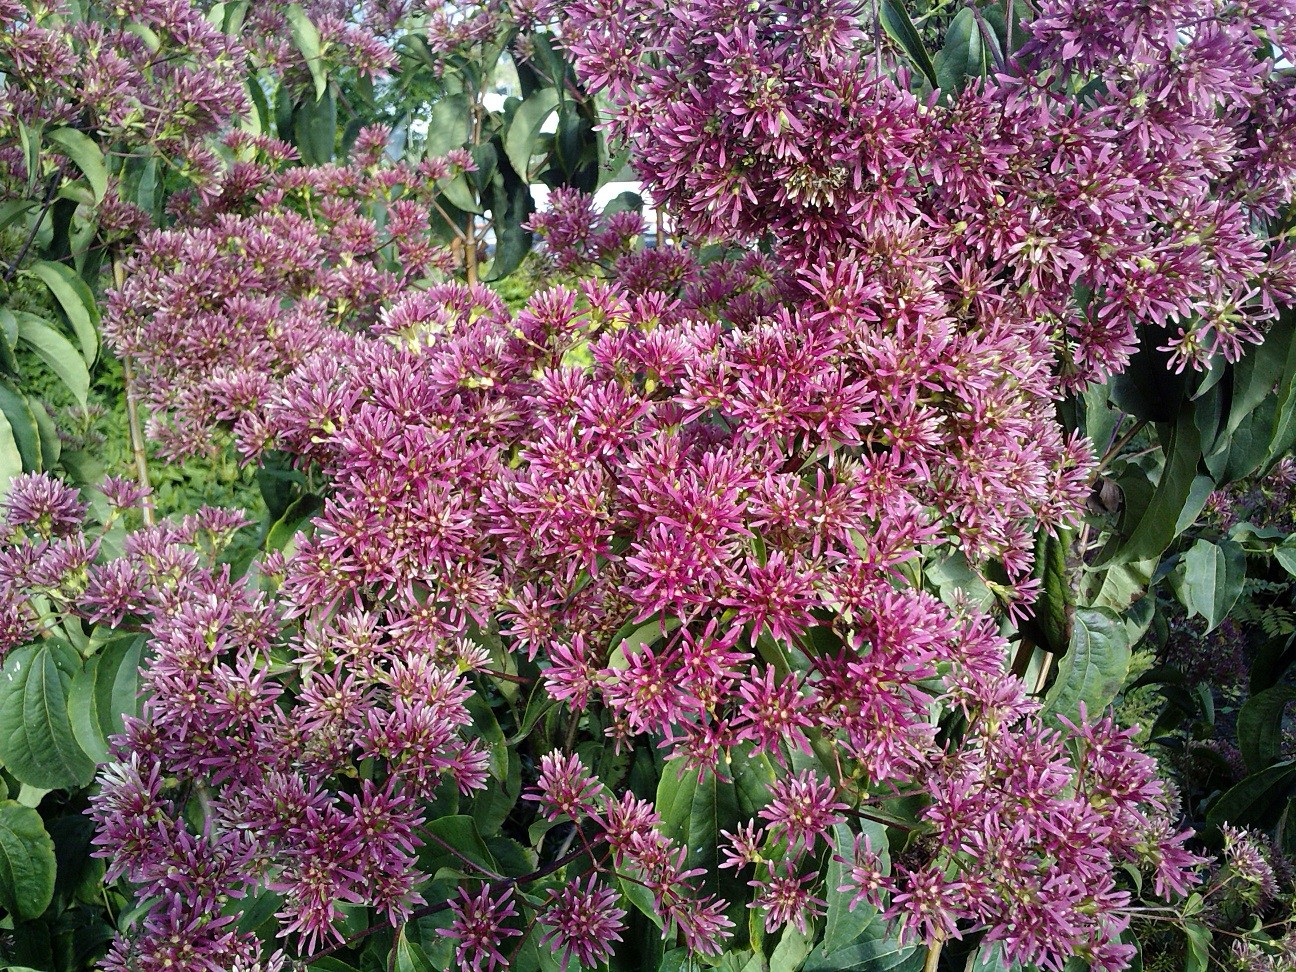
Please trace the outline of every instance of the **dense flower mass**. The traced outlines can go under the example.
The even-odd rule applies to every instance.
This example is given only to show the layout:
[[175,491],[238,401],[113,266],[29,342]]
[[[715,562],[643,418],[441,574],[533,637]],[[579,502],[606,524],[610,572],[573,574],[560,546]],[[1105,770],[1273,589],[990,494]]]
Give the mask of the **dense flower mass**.
[[861,40],[867,31],[854,0],[739,5],[700,0],[676,3],[575,0],[565,5],[568,41],[588,81],[619,103],[611,128],[634,144],[636,164],[655,194],[693,233],[771,241],[806,289],[845,313],[878,278],[849,269],[874,259],[929,260],[937,290],[976,319],[1050,323],[1066,376],[1077,382],[1120,371],[1148,323],[1172,327],[1167,342],[1181,360],[1200,363],[1217,353],[1233,361],[1296,292],[1296,272],[1288,243],[1267,247],[1274,219],[1290,202],[1296,170],[1296,79],[1273,63],[1291,52],[1296,21],[1290,4],[1047,2],[1028,26],[1030,41],[993,77],[934,99],[906,84],[907,72],[887,73]]
[[[637,215],[600,216],[574,193],[534,220],[555,269],[587,278],[542,290],[516,315],[487,287],[432,281],[450,267],[430,234],[432,188],[474,165],[466,153],[412,167],[383,161],[384,133],[361,135],[351,164],[300,168],[278,143],[237,135],[225,147],[238,158],[172,229],[150,236],[112,300],[108,336],[138,362],[165,445],[178,455],[200,451],[218,426],[251,458],[276,449],[329,484],[318,516],[241,580],[215,555],[240,521],[211,511],[97,544],[80,497],[41,476],[17,480],[6,502],[0,575],[0,635],[8,647],[46,632],[47,609],[148,634],[143,717],[130,722],[94,801],[102,852],[151,906],[112,951],[112,970],[218,969],[311,956],[343,939],[346,913],[365,905],[394,926],[443,906],[458,968],[494,972],[537,941],[567,968],[603,963],[639,916],[704,956],[756,933],[809,935],[835,894],[880,911],[906,939],[932,947],[979,932],[1009,960],[1059,971],[1073,955],[1110,970],[1129,961],[1130,871],[1163,900],[1188,892],[1197,878],[1151,760],[1103,713],[1053,720],[1008,669],[1000,621],[1028,611],[1035,539],[1077,519],[1094,469],[1088,442],[1064,434],[1054,413],[1059,386],[1121,369],[1148,324],[1179,329],[1169,340],[1182,362],[1235,355],[1296,292],[1292,258],[1271,224],[1293,195],[1291,77],[1272,68],[1296,22],[1285,4],[1247,15],[1200,4],[1045,3],[1025,45],[993,78],[936,94],[893,65],[862,5],[844,0],[571,2],[564,37],[588,86],[606,91],[650,190],[705,247],[634,249]],[[490,788],[527,793],[508,826],[562,835],[524,875],[474,861],[428,826]],[[667,830],[666,816],[706,786],[728,794],[723,846],[700,849]],[[604,742],[659,767],[656,802],[586,754]],[[278,894],[274,956],[222,906],[264,892]],[[930,565],[981,578],[986,604],[936,596],[923,577]],[[439,24],[447,49],[471,42],[493,5],[461,4]],[[903,854],[885,846],[896,800],[915,808]],[[428,845],[450,844],[458,878],[448,894]],[[562,715],[552,733],[527,716],[536,698]],[[104,495],[128,505],[128,487],[111,482]]]

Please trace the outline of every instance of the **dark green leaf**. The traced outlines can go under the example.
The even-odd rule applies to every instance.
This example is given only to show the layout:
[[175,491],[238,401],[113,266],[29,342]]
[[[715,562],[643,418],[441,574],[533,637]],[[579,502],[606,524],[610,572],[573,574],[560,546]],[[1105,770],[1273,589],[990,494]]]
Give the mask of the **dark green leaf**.
[[1185,573],[1184,592],[1187,598],[1185,604],[1191,614],[1199,614],[1206,620],[1209,632],[1223,621],[1241,593],[1246,577],[1246,556],[1241,547],[1231,540],[1223,539],[1216,543],[1203,539],[1197,541],[1184,557]]
[[78,274],[68,266],[54,262],[42,260],[32,265],[28,272],[42,280],[56,299],[77,338],[87,368],[93,366],[98,357],[100,315],[92,292]]
[[111,736],[124,731],[123,716],[138,716],[139,661],[144,639],[127,637],[111,642],[89,660],[73,680],[69,696],[70,714],[74,736],[83,750],[99,764],[110,761],[107,741]]
[[314,90],[317,101],[322,99],[328,84],[327,75],[322,60],[321,38],[318,30],[306,14],[299,3],[290,3],[286,10],[285,14],[295,44],[302,55],[314,83]]
[[19,339],[35,353],[65,385],[82,408],[86,405],[90,382],[89,374],[82,356],[64,336],[46,322],[29,313],[19,313]]
[[454,94],[437,101],[432,107],[424,149],[426,157],[433,158],[446,155],[449,151],[463,147],[468,139],[471,126],[471,117],[468,98],[462,94]]
[[903,0],[883,0],[880,11],[880,18],[882,26],[890,38],[901,47],[912,62],[925,76],[933,88],[940,86],[935,67],[930,56],[904,6]]
[[1059,661],[1056,679],[1046,695],[1043,713],[1050,716],[1061,716],[1073,721],[1078,717],[1081,702],[1090,717],[1095,717],[1109,706],[1122,687],[1128,674],[1131,653],[1127,631],[1119,616],[1108,609],[1082,608],[1076,611],[1070,647]]
[[304,162],[310,165],[320,165],[333,161],[337,132],[337,102],[332,90],[325,90],[323,94],[314,101],[307,99],[296,107],[292,119],[293,139]]
[[1251,696],[1242,707],[1238,715],[1237,730],[1238,746],[1248,766],[1254,771],[1261,770],[1278,760],[1282,756],[1283,728],[1283,719],[1286,706],[1296,699],[1296,685],[1280,684]]
[[[1193,409],[1189,407],[1184,410],[1171,430],[1165,448],[1166,457],[1158,480],[1149,500],[1138,510],[1131,504],[1127,506],[1122,529],[1126,539],[1117,545],[1110,555],[1104,556],[1103,562],[1127,562],[1144,560],[1159,556],[1187,524],[1183,524],[1184,514],[1199,500],[1204,503],[1205,497],[1197,483],[1197,467],[1202,455],[1200,433],[1194,421]],[[1210,480],[1201,478],[1208,485]]]
[[39,426],[35,415],[26,397],[17,391],[8,380],[0,379],[0,412],[8,422],[22,461],[23,471],[31,472],[43,470],[43,453]]
[[70,159],[84,175],[92,190],[95,204],[101,202],[106,194],[108,183],[108,175],[101,149],[94,141],[82,132],[73,128],[60,128],[47,132],[46,139],[56,145],[60,151]]
[[1207,818],[1213,824],[1230,823],[1241,826],[1269,827],[1275,823],[1286,802],[1296,790],[1296,762],[1286,761],[1269,767],[1247,777],[1220,796],[1211,806]]
[[6,658],[0,674],[0,759],[11,774],[22,782],[45,789],[68,788],[85,785],[93,776],[95,764],[78,745],[72,730],[68,707],[68,695],[72,680],[82,666],[77,652],[65,643],[51,639],[40,644],[15,650]]
[[545,120],[558,107],[558,94],[552,87],[546,87],[534,93],[519,105],[505,135],[504,147],[505,153],[515,171],[524,182],[529,182],[531,177],[530,164],[538,135]]
[[56,870],[56,861],[53,842],[45,830],[39,813],[12,801],[0,802],[0,905],[17,921],[34,919],[43,914],[53,898]]

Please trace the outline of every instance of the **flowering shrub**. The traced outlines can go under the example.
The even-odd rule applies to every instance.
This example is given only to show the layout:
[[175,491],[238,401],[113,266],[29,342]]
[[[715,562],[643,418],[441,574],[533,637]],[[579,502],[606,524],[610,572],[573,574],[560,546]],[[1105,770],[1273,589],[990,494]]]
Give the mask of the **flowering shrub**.
[[[896,964],[1124,968],[1138,955],[1130,922],[1153,915],[1174,926],[1204,968],[1211,913],[1232,914],[1220,891],[1273,897],[1254,838],[1227,831],[1225,866],[1200,893],[1197,855],[1153,760],[1106,710],[1121,681],[1092,667],[1138,626],[1096,597],[1077,606],[1063,546],[1102,470],[1136,437],[1116,423],[1103,456],[1059,420],[1059,385],[1081,389],[1161,345],[1173,362],[1237,367],[1294,290],[1281,220],[1291,201],[1290,78],[1272,66],[1293,25],[1289,11],[1046,3],[1028,25],[1005,8],[966,8],[944,21],[939,58],[900,7],[819,0],[782,4],[573,2],[561,35],[585,84],[610,100],[613,129],[694,247],[636,250],[637,214],[597,215],[587,197],[558,191],[551,211],[529,219],[563,278],[515,314],[485,285],[435,279],[453,267],[428,234],[449,184],[483,169],[488,153],[388,164],[385,132],[359,135],[350,163],[284,168],[290,151],[264,136],[227,139],[239,160],[178,214],[186,225],[147,237],[112,299],[108,336],[138,361],[165,446],[186,455],[228,431],[246,459],[286,456],[300,489],[245,573],[222,556],[242,517],[218,510],[128,531],[113,512],[141,499],[129,484],[110,480],[89,502],[47,476],[18,477],[5,503],[0,608],[8,688],[0,688],[0,759],[18,782],[43,789],[81,786],[112,747],[91,802],[108,883],[138,908],[120,924],[105,967],[126,972],[357,966],[482,970],[592,967],[881,968]],[[122,720],[69,716],[68,695],[99,699],[138,666],[142,703]],[[498,10],[488,3],[434,17],[446,53],[483,42]],[[1185,462],[1167,441],[1157,491],[1209,468],[1197,413],[1198,452]],[[1028,689],[1031,625],[1064,656]],[[57,702],[30,726],[24,704],[38,678]],[[553,5],[516,4],[516,19],[547,18]],[[531,150],[510,160],[515,177],[530,177]],[[5,901],[19,921],[44,910]],[[1260,961],[1280,947],[1245,940]]]

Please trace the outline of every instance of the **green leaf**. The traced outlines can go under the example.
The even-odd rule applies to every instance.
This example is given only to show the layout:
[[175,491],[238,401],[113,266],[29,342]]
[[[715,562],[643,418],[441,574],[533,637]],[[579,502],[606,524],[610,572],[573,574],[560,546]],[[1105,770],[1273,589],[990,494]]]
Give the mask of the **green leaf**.
[[296,107],[292,115],[293,139],[305,163],[309,165],[320,165],[333,161],[337,131],[337,102],[332,90],[327,90],[313,101],[308,98]]
[[1184,972],[1205,972],[1210,966],[1210,958],[1209,953],[1212,936],[1211,930],[1205,926],[1194,922],[1184,924],[1184,929],[1188,943],[1188,956],[1184,968]]
[[56,872],[56,861],[53,842],[45,830],[40,813],[11,801],[0,802],[0,905],[17,921],[32,920],[43,914],[53,898]]
[[1127,539],[1117,545],[1110,555],[1103,557],[1105,562],[1127,562],[1145,560],[1161,555],[1181,530],[1187,527],[1195,517],[1195,513],[1189,518],[1184,516],[1199,501],[1204,502],[1205,498],[1199,478],[1209,485],[1208,477],[1197,477],[1197,467],[1202,454],[1200,432],[1195,423],[1194,409],[1190,406],[1181,412],[1179,419],[1171,429],[1165,448],[1166,458],[1159,478],[1150,498],[1141,509],[1126,508],[1127,523],[1121,526]]
[[1247,390],[1247,402],[1253,398],[1265,400],[1272,394],[1273,384],[1277,381],[1276,409],[1264,461],[1267,465],[1286,453],[1296,441],[1296,340],[1294,334],[1296,328],[1290,310],[1280,322],[1272,327],[1259,351],[1254,353],[1262,360],[1257,362],[1254,375]]
[[1186,606],[1192,614],[1199,614],[1206,620],[1209,632],[1223,621],[1241,593],[1246,577],[1246,556],[1240,545],[1226,538],[1216,543],[1203,539],[1197,541],[1184,557]]
[[82,356],[88,369],[93,366],[98,357],[100,316],[93,293],[77,273],[69,267],[55,262],[42,260],[34,264],[28,272],[38,277],[42,280],[59,303],[81,347]]
[[891,39],[901,47],[913,63],[925,76],[933,88],[940,87],[935,66],[918,32],[904,7],[902,0],[883,0],[880,11],[881,25]]
[[1055,717],[1061,716],[1073,721],[1078,717],[1080,705],[1084,704],[1089,717],[1097,716],[1112,702],[1122,687],[1128,674],[1131,653],[1127,631],[1119,616],[1111,610],[1096,608],[1077,609],[1070,646],[1059,662],[1057,677],[1046,695],[1043,714]]
[[49,639],[42,643],[16,650],[7,657],[0,672],[0,760],[14,777],[24,783],[48,789],[71,788],[86,785],[94,775],[95,764],[78,745],[72,730],[68,706],[68,693],[74,677],[81,667],[78,652],[65,642]]
[[948,27],[943,47],[934,59],[933,66],[938,82],[938,87],[947,92],[962,91],[968,78],[983,77],[988,73],[989,63],[980,28],[971,9],[965,8],[958,12]]
[[408,940],[405,929],[402,929],[394,950],[394,969],[398,972],[431,972],[433,966],[420,946]]
[[8,380],[0,378],[0,412],[7,421],[21,457],[23,471],[31,472],[40,471],[43,467],[43,452],[39,425],[27,398],[18,391]]
[[13,478],[23,473],[23,460],[13,429],[4,413],[0,413],[0,497],[6,496],[9,491]]
[[558,108],[558,95],[554,88],[546,87],[537,91],[519,105],[506,132],[504,144],[505,155],[523,182],[529,183],[531,178],[530,165],[536,142],[544,121]]
[[441,817],[428,824],[423,830],[429,837],[419,856],[420,866],[425,872],[434,875],[441,868],[448,868],[454,872],[476,877],[498,873],[498,864],[480,833],[473,817],[461,814]]
[[46,322],[28,313],[19,313],[19,340],[28,345],[31,349],[67,387],[80,406],[86,407],[90,378],[84,359],[66,338]]
[[64,127],[52,130],[46,134],[46,139],[56,145],[80,170],[90,185],[96,204],[102,201],[106,193],[108,184],[108,175],[101,149],[92,139],[77,129]]
[[1286,801],[1296,790],[1296,761],[1289,760],[1272,766],[1246,777],[1219,797],[1210,807],[1207,818],[1213,824],[1231,823],[1237,825],[1250,825],[1265,828],[1276,823]]
[[1036,538],[1035,553],[1035,575],[1041,583],[1032,618],[1022,628],[1047,650],[1059,653],[1065,651],[1070,639],[1076,605],[1075,591],[1068,572],[1066,559],[1070,541],[1071,532],[1064,529],[1059,537],[1042,530]]
[[111,761],[107,741],[111,736],[125,731],[123,716],[138,716],[139,661],[144,639],[127,637],[111,642],[87,661],[83,669],[74,677],[69,694],[70,717],[74,736],[81,747],[96,763],[102,764]]
[[466,143],[470,132],[471,120],[468,98],[463,94],[454,94],[441,99],[434,104],[430,113],[427,136],[424,147],[425,157],[434,158],[444,156],[451,150],[463,147]]
[[1238,715],[1237,726],[1238,746],[1248,766],[1254,771],[1261,770],[1278,760],[1282,755],[1283,729],[1283,719],[1286,706],[1296,699],[1296,685],[1280,684],[1251,696],[1242,707]]
[[[823,938],[819,948],[827,955],[856,943],[876,918],[876,909],[866,903],[851,908],[852,892],[837,890],[847,884],[850,865],[854,852],[854,833],[844,823],[833,826],[834,853],[826,869],[825,890],[827,905]],[[884,872],[889,872],[888,844],[884,825],[869,821],[861,821],[861,832],[870,839],[871,850],[880,855]]]
[[918,960],[918,967],[922,968],[920,957],[916,946],[903,944],[899,939],[889,935],[885,923],[875,922],[866,929],[860,940],[842,949],[829,953],[816,949],[809,957],[803,968],[803,972],[843,972],[848,969],[854,972],[886,972],[907,967],[907,963]]
[[294,42],[304,59],[314,83],[315,96],[317,101],[322,99],[328,84],[327,74],[321,59],[322,51],[320,33],[304,11],[299,3],[290,3],[285,13]]

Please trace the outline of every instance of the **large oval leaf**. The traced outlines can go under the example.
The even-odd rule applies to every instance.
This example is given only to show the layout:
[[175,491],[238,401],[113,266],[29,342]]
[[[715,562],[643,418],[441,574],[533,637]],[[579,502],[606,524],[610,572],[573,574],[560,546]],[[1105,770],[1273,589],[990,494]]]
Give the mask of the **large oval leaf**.
[[45,789],[82,787],[93,778],[95,763],[79,746],[73,733],[68,707],[68,695],[73,678],[81,670],[80,657],[69,644],[51,639],[41,644],[19,649],[8,656],[0,673],[0,758],[8,770],[21,782]]
[[1238,715],[1237,726],[1238,746],[1248,767],[1255,771],[1261,770],[1278,760],[1282,756],[1283,720],[1287,705],[1296,699],[1296,685],[1281,684],[1254,695],[1244,704]]
[[1106,609],[1082,608],[1076,611],[1069,648],[1059,661],[1058,674],[1046,696],[1043,712],[1047,715],[1076,720],[1082,702],[1090,716],[1098,714],[1110,704],[1122,687],[1128,674],[1131,652],[1127,630],[1117,613]]
[[0,805],[0,905],[17,921],[32,920],[43,914],[53,898],[56,870],[56,860],[53,842],[45,830],[40,816],[35,810],[11,801],[2,801]]
[[545,120],[558,106],[558,95],[554,88],[547,87],[537,91],[518,106],[505,136],[504,147],[506,156],[516,172],[525,183],[530,181],[530,162],[538,136]]
[[1197,541],[1185,556],[1184,604],[1192,614],[1198,614],[1206,620],[1209,632],[1223,621],[1241,593],[1246,577],[1246,556],[1240,545],[1226,538],[1216,543],[1203,539]]
[[75,739],[88,756],[101,764],[109,761],[108,739],[124,730],[123,715],[138,716],[139,659],[144,638],[128,638],[112,641],[89,660],[72,681],[69,698],[71,724]]

